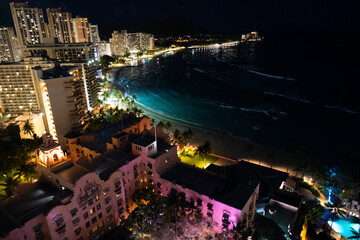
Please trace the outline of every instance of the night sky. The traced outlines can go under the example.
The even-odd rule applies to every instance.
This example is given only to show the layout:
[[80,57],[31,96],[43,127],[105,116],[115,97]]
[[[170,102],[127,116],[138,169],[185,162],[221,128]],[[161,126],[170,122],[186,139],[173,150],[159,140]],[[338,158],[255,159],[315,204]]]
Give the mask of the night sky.
[[[89,17],[91,23],[98,24],[103,28],[101,34],[106,36],[112,29],[127,29],[131,31],[150,31],[158,34],[194,32],[227,33],[241,33],[252,30],[265,31],[327,31],[338,30],[354,31],[360,29],[360,1],[356,0],[170,0],[105,0],[101,1],[97,0],[29,0],[31,6],[43,7],[60,7],[65,11],[69,11],[76,15]],[[12,22],[9,6],[7,0],[0,0],[0,25],[11,26]]]

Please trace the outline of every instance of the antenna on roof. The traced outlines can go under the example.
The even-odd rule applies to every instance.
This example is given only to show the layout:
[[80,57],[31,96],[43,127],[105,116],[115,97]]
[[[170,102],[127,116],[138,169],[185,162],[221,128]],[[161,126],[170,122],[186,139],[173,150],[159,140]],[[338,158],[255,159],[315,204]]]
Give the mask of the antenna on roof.
[[155,143],[157,143],[157,137],[156,130],[157,130],[156,127],[156,123],[154,119],[155,134]]

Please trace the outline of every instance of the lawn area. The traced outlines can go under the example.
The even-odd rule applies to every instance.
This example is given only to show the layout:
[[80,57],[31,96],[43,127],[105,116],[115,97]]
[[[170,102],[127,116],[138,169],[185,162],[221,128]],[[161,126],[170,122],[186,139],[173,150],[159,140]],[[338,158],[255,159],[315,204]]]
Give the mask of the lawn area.
[[205,161],[201,156],[198,155],[195,155],[195,152],[190,150],[190,151],[187,152],[187,154],[179,154],[181,161],[190,165],[196,165],[196,167],[203,168],[208,164],[211,163],[215,163],[218,159],[217,157],[211,156],[209,155],[205,157]]

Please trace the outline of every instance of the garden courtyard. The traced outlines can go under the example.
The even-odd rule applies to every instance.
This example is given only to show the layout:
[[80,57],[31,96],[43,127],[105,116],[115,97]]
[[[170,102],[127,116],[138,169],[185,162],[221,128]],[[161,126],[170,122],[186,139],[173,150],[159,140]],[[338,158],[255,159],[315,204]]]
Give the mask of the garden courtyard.
[[211,155],[207,155],[203,158],[201,155],[197,154],[195,149],[187,148],[182,153],[178,155],[182,162],[183,162],[190,165],[194,165],[199,168],[205,168],[211,164],[215,163],[215,162],[220,159]]

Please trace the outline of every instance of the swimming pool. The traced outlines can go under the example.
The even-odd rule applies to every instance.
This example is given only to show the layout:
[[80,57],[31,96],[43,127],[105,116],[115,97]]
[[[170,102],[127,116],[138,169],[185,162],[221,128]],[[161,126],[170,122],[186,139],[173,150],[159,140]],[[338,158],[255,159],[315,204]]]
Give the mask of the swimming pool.
[[[334,222],[332,226],[333,230],[334,230],[340,234],[347,238],[353,235],[351,231],[351,228],[356,229],[354,230],[358,231],[360,227],[359,224],[354,224],[350,222],[350,218],[349,220],[344,219],[340,219],[340,220]],[[331,220],[328,221],[329,226],[331,226]]]

